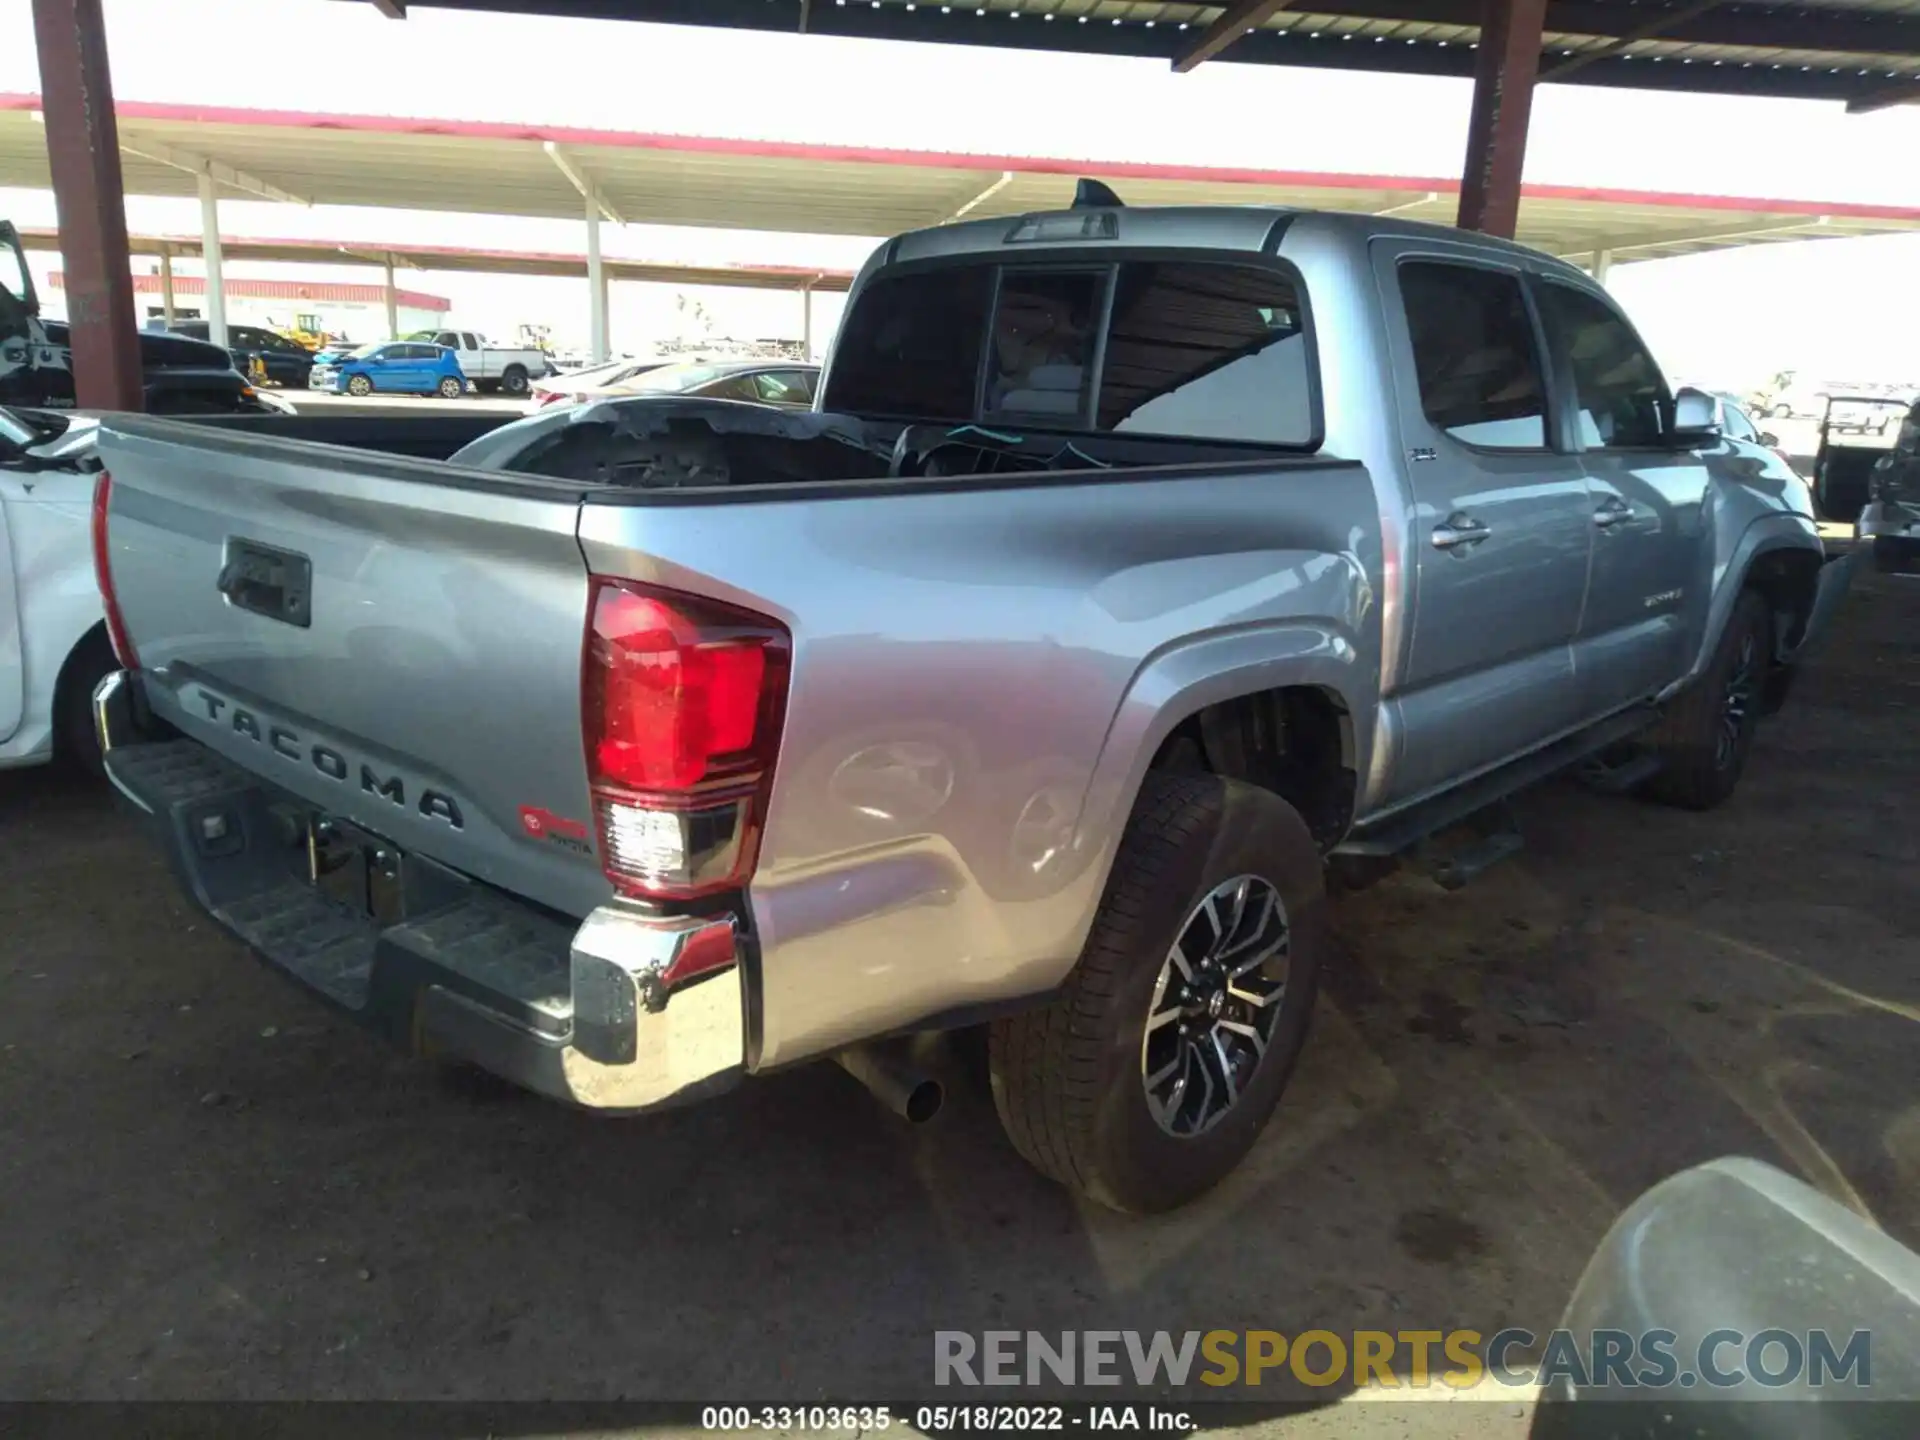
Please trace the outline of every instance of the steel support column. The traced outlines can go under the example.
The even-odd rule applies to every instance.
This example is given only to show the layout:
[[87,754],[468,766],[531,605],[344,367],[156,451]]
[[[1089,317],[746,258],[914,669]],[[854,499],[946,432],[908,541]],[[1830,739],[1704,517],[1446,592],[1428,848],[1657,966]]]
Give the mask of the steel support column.
[[1485,0],[1466,157],[1457,220],[1460,228],[1511,238],[1515,234],[1533,87],[1538,73],[1546,0]]
[[608,293],[600,246],[600,209],[595,199],[588,197],[585,207],[587,249],[586,253],[590,316],[590,348],[593,360],[597,363],[610,359],[608,320]]
[[197,178],[202,219],[202,254],[205,277],[206,320],[209,327],[209,338],[213,343],[224,347],[228,342],[224,298],[223,264],[215,183],[210,175],[203,173]]
[[1612,264],[1613,254],[1612,249],[1602,248],[1593,252],[1590,272],[1593,279],[1602,286],[1606,285]]
[[395,280],[395,260],[393,254],[389,252],[383,258],[385,315],[389,340],[398,338],[397,294]]
[[123,181],[101,0],[33,0],[33,15],[50,173],[56,200],[77,404],[88,407],[135,410],[145,407],[124,204]]
[[810,363],[813,359],[813,347],[812,343],[813,329],[813,281],[802,282],[800,292],[802,303],[802,334],[803,360]]
[[163,245],[160,256],[160,274],[163,316],[163,323],[167,329],[172,329],[176,319],[176,302],[171,250]]

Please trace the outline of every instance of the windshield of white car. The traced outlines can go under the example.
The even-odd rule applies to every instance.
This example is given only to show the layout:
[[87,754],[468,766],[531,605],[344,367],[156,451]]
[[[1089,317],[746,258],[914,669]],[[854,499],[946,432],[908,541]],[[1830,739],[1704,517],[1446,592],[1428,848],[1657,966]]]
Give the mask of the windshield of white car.
[[51,412],[0,406],[0,446],[10,445],[17,449],[25,449],[57,438],[66,432],[71,423],[67,418]]

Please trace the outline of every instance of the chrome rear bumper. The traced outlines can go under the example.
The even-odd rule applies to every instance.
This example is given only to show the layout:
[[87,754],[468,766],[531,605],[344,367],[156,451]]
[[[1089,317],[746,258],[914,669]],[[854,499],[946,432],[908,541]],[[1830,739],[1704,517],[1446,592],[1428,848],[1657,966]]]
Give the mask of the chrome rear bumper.
[[[307,872],[309,806],[189,739],[154,740],[143,734],[139,685],[123,671],[103,679],[94,696],[95,719],[110,781],[156,827],[181,885],[212,917],[262,959],[360,1023],[419,1053],[459,1057],[536,1092],[596,1110],[638,1112],[684,1102],[730,1087],[745,1072],[746,1028],[741,948],[731,916],[660,916],[618,899],[593,910],[579,926],[423,859],[407,858],[406,913],[383,921],[342,904],[313,885]],[[705,960],[731,952],[733,963],[667,990],[665,978],[696,940]]]

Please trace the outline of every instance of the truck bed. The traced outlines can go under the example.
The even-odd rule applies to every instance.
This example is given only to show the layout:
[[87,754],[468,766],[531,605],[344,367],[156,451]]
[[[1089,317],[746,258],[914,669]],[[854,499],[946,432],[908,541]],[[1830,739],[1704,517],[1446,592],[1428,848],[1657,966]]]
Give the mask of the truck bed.
[[[510,440],[486,433],[448,462],[279,438],[268,427],[204,426],[118,416],[103,428],[113,580],[153,709],[222,758],[405,849],[549,911],[579,918],[612,895],[592,841],[567,845],[525,823],[531,811],[583,836],[592,815],[581,730],[581,655],[590,575],[622,577],[770,617],[791,632],[791,675],[770,804],[745,910],[758,953],[754,1065],[784,1064],[962,1003],[986,1004],[1051,988],[1076,956],[1153,737],[1143,732],[1171,693],[1276,666],[1358,695],[1377,682],[1379,521],[1371,480],[1357,463],[1224,447],[1142,448],[1164,462],[888,478],[879,450],[821,439],[820,428],[856,422],[701,401],[711,442],[767,465],[709,485],[679,454],[668,486],[628,483],[602,457],[562,478],[468,464]],[[246,555],[298,557],[312,570],[304,624],[222,594],[221,574]],[[822,479],[812,458],[822,443],[845,451],[842,478]]]

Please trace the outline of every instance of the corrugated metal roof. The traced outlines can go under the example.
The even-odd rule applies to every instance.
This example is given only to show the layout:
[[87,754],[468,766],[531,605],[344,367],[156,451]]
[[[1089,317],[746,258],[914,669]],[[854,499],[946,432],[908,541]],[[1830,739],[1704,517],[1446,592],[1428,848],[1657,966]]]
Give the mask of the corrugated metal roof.
[[[975,218],[1064,207],[1078,175],[1104,179],[1133,204],[1248,204],[1397,213],[1448,223],[1459,184],[1455,179],[936,152],[454,120],[255,111],[121,101],[120,133],[214,158],[316,203],[572,218],[582,215],[582,198],[546,149],[550,144],[592,182],[611,210],[634,222],[880,237],[944,222],[964,211]],[[1567,256],[1608,247],[1624,258],[1648,258],[1787,239],[1920,230],[1920,208],[1531,184],[1522,187],[1518,239]],[[0,94],[0,185],[48,187],[44,138],[33,118],[38,96]],[[128,154],[123,171],[128,194],[185,196],[196,193],[196,175]]]
[[[1867,109],[1920,98],[1920,5],[1913,0],[1726,0],[1548,0],[1541,75],[1576,83],[1843,100]],[[417,6],[508,13],[536,13],[1174,59],[1233,6],[1143,0],[973,0],[969,3],[929,3],[925,0],[498,0],[416,0]],[[1482,0],[1319,0],[1268,15],[1221,54],[1230,61],[1463,76],[1472,74]],[[1580,65],[1555,78],[1555,66],[1579,59]]]

